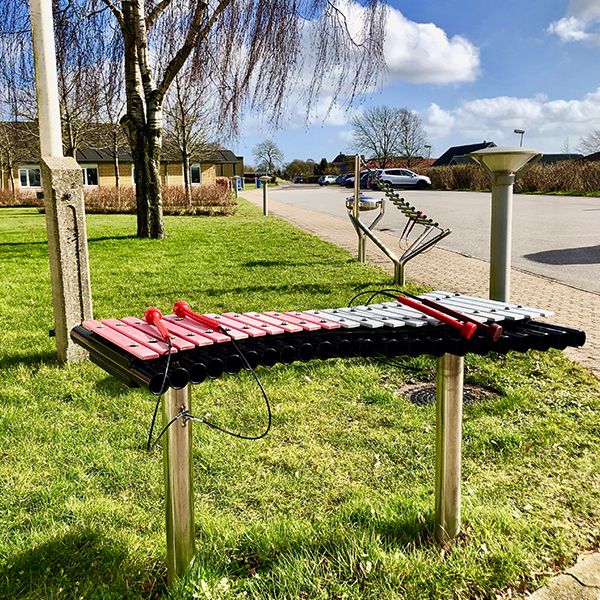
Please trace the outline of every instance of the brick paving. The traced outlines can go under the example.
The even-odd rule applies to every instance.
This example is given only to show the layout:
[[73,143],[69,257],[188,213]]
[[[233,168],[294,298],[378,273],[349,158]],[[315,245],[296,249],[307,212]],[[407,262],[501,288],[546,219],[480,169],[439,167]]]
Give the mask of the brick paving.
[[[511,269],[511,301],[535,307],[550,309],[556,314],[550,320],[556,323],[576,327],[586,331],[587,341],[583,348],[569,348],[564,352],[571,358],[589,369],[600,379],[600,294],[581,290],[542,276]],[[488,293],[489,271],[488,262],[443,249],[435,248],[407,263],[405,270],[406,279],[436,289],[441,289],[486,297]],[[269,197],[269,212],[322,239],[333,243],[356,255],[357,235],[349,219],[343,219],[279,202]],[[393,275],[393,264],[371,242],[367,240],[367,260]],[[242,193],[244,198],[262,208],[262,190],[249,190]],[[377,231],[377,235],[391,249],[398,250],[398,237]]]

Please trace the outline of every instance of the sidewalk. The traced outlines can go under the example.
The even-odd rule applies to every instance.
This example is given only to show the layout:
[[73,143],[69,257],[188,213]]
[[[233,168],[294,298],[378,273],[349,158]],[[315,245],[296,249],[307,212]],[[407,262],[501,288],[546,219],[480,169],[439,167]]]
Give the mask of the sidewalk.
[[[565,354],[589,369],[600,379],[600,294],[580,290],[544,277],[513,269],[511,276],[511,299],[524,305],[550,309],[556,314],[551,320],[559,324],[583,329],[588,336],[584,348],[568,348]],[[484,297],[488,295],[489,267],[488,262],[442,249],[435,248],[409,262],[406,267],[406,279],[436,289],[454,291]],[[279,202],[274,198],[275,194],[269,189],[269,213],[281,217],[297,227],[335,244],[356,255],[357,247],[357,235],[349,219],[343,219]],[[367,241],[367,260],[393,275],[393,264],[371,242]],[[258,206],[262,207],[262,190],[241,191],[241,196]],[[398,238],[377,230],[377,235],[391,249],[398,249]]]
[[[580,349],[570,348],[564,352],[571,358],[589,369],[600,379],[600,295],[574,288],[544,277],[513,269],[511,275],[511,299],[530,306],[554,310],[553,322],[583,329],[587,335],[586,345]],[[489,266],[487,262],[445,250],[435,248],[408,263],[406,270],[407,280],[423,284],[432,288],[459,292],[486,297],[488,293]],[[600,600],[600,552],[581,557],[573,567],[555,577],[546,585],[529,596],[532,600]],[[269,214],[279,216],[294,225],[324,240],[334,243],[355,255],[357,248],[357,236],[349,219],[341,219],[279,202],[269,195]],[[371,242],[367,241],[367,260],[393,275],[393,265]],[[242,191],[243,198],[262,208],[262,190]],[[397,248],[398,238],[377,230],[377,234],[389,248]]]

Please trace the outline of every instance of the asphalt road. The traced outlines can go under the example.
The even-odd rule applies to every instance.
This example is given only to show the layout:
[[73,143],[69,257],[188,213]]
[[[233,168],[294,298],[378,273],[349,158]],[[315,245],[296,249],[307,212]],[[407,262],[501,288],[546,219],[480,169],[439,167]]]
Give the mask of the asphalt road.
[[[600,198],[529,195],[514,195],[512,266],[528,272],[543,275],[580,289],[600,293]],[[451,228],[454,232],[439,243],[440,247],[484,260],[489,260],[490,213],[491,195],[486,193],[401,190],[399,194],[417,208],[425,212],[442,226]],[[274,200],[341,217],[346,217],[345,198],[351,195],[353,191],[337,186],[292,185],[278,188],[269,188],[269,194]],[[385,216],[376,229],[401,234],[406,220],[392,204],[388,202]],[[370,196],[381,197],[383,193],[364,191]],[[364,221],[369,222],[369,213],[362,213]]]

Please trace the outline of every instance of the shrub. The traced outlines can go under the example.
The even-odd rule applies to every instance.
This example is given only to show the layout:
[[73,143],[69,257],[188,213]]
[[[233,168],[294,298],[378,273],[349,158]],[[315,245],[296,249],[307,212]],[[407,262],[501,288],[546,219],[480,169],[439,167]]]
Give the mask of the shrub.
[[[562,161],[551,164],[536,164],[516,179],[515,190],[519,192],[530,193],[536,192],[541,193],[570,192],[574,194],[581,194],[592,193],[600,191],[600,162],[568,161]],[[482,167],[474,164],[467,164],[437,167],[432,167],[421,170],[421,174],[430,177],[433,189],[444,190],[468,190],[472,191],[490,189],[491,185],[490,177]]]
[[21,206],[26,207],[40,207],[44,204],[42,199],[37,199],[35,192],[21,192],[17,190],[14,194],[10,189],[2,189],[0,192],[0,207],[17,207]]
[[[163,200],[163,210],[165,215],[229,215],[235,213],[236,201],[231,196],[229,181],[225,178],[218,178],[214,184],[204,184],[191,187],[191,199],[188,203],[184,186],[162,186]],[[122,188],[118,194],[116,188],[98,188],[85,191],[85,207],[87,213],[136,213],[135,194],[134,188]]]

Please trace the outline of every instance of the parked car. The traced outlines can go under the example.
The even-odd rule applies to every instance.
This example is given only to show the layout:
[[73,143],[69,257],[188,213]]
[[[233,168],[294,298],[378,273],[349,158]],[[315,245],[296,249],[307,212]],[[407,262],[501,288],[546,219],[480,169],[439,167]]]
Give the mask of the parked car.
[[431,181],[429,177],[419,175],[407,169],[399,168],[392,168],[390,169],[377,169],[375,173],[375,177],[385,182],[389,183],[392,187],[405,188],[425,189],[431,187]]
[[[360,189],[370,189],[370,185],[372,177],[372,173],[368,171],[362,171],[360,178]],[[343,185],[348,188],[353,188],[355,184],[355,178],[354,174],[352,174],[346,178]]]
[[321,175],[318,180],[318,184],[322,186],[332,184],[336,182],[336,180],[337,176],[335,175]]
[[350,174],[341,174],[336,177],[335,183],[339,185],[343,185],[344,181],[349,175]]
[[294,177],[293,182],[296,184],[302,183],[303,181],[302,177],[298,175],[299,176]]

